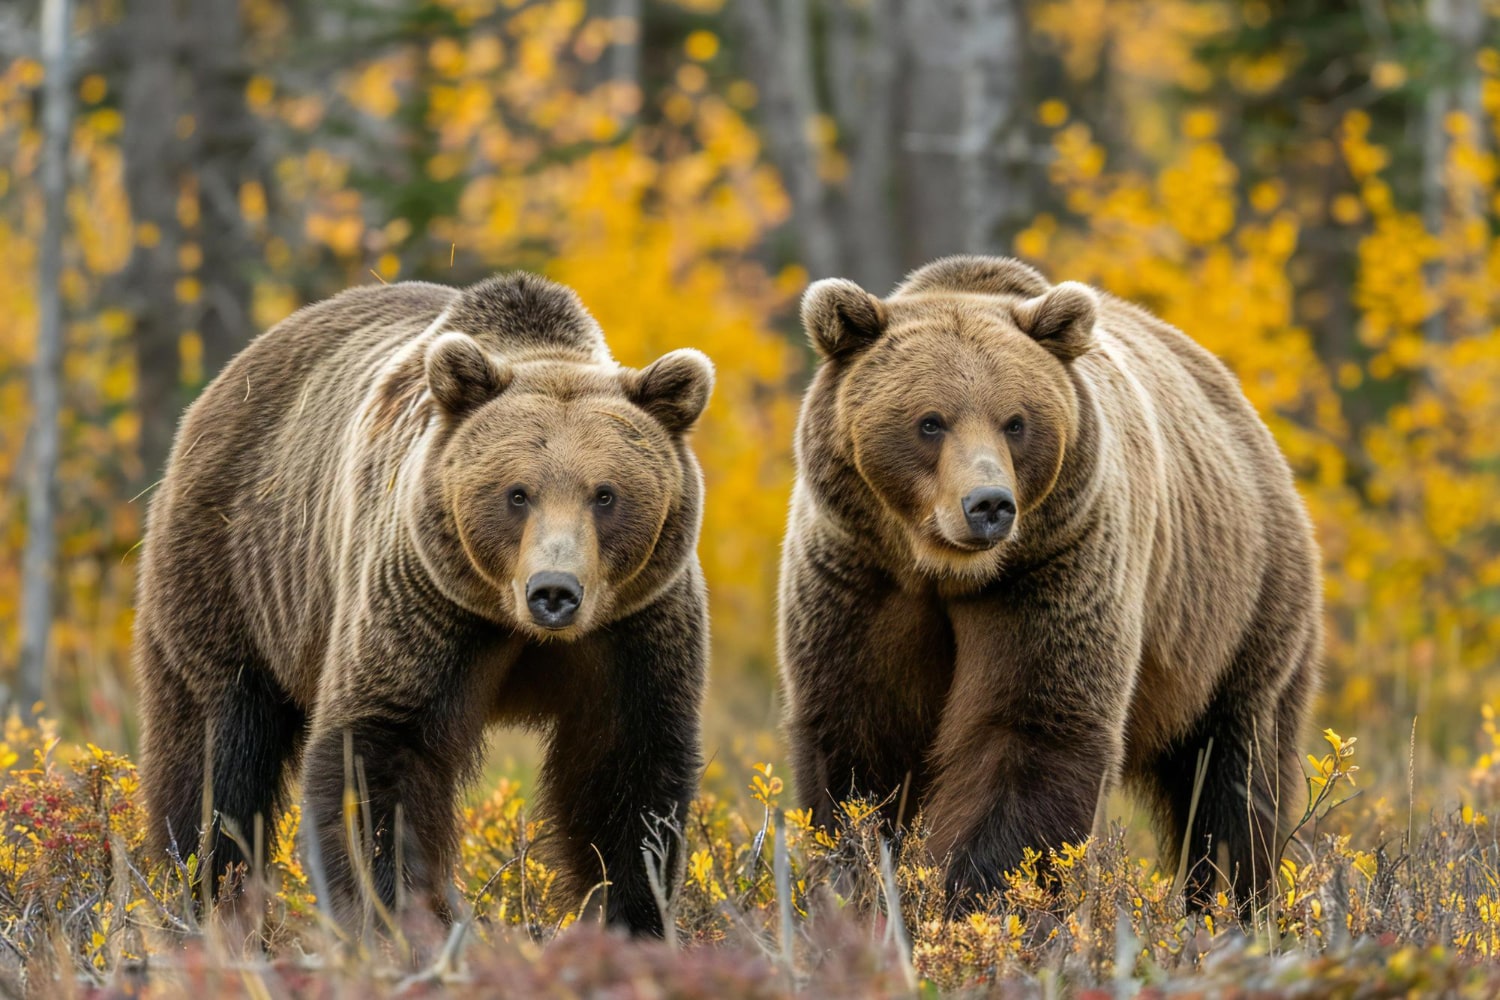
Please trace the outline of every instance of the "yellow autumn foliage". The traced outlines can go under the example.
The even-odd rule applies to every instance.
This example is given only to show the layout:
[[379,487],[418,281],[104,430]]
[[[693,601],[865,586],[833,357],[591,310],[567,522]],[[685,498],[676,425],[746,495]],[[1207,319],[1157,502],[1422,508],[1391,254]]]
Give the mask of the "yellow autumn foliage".
[[[1443,719],[1496,690],[1491,668],[1500,640],[1500,348],[1497,219],[1500,173],[1492,140],[1500,110],[1500,53],[1480,51],[1482,121],[1450,115],[1446,210],[1436,230],[1392,192],[1393,151],[1376,143],[1367,113],[1353,110],[1317,148],[1348,175],[1327,211],[1359,239],[1344,303],[1355,353],[1334,363],[1321,355],[1302,313],[1319,302],[1298,285],[1294,267],[1311,208],[1282,177],[1247,182],[1227,151],[1220,111],[1209,102],[1199,46],[1233,21],[1263,24],[1268,10],[1172,0],[1140,13],[1102,0],[1041,0],[1034,25],[1072,75],[1087,76],[1107,54],[1133,91],[1121,96],[1129,164],[1112,163],[1101,140],[1056,96],[1038,103],[1035,120],[1050,136],[1050,212],[1037,214],[1013,248],[1055,277],[1084,280],[1149,306],[1231,365],[1294,465],[1324,546],[1329,616],[1326,703],[1332,722],[1387,716],[1404,733],[1414,712],[1435,721],[1424,733],[1442,742]],[[268,185],[248,182],[237,198],[257,248],[252,308],[260,328],[344,284],[418,277],[469,281],[493,269],[532,267],[575,287],[600,320],[620,361],[636,366],[680,345],[703,348],[716,362],[719,387],[695,441],[708,483],[702,554],[713,603],[716,673],[768,683],[774,672],[774,575],[789,483],[792,426],[809,359],[791,316],[807,273],[766,264],[768,236],[789,220],[790,203],[752,124],[756,89],[725,74],[718,34],[691,31],[650,94],[599,69],[626,27],[574,0],[511,5],[489,0],[443,0],[460,31],[400,38],[346,58],[333,89],[318,92],[264,69],[246,81],[247,107],[286,140]],[[162,234],[131,219],[122,177],[120,116],[103,76],[79,81],[65,290],[70,314],[54,701],[97,739],[129,742],[128,654],[133,562],[147,496],[131,499],[140,476],[130,312],[118,288],[133,245],[153,245]],[[0,474],[13,484],[24,471],[27,402],[24,378],[36,326],[33,274],[42,211],[35,181],[40,139],[34,117],[41,66],[22,57],[0,68],[0,298],[0,413]],[[432,218],[405,217],[379,198],[340,130],[379,135],[396,123],[417,136],[407,180],[432,192]],[[179,300],[200,299],[199,191],[190,174],[180,189]],[[260,51],[276,53],[294,29],[279,4],[264,0],[245,6]],[[17,648],[18,562],[0,560],[0,649]],[[1227,68],[1240,90],[1264,90],[1287,68],[1261,59]],[[202,381],[202,339],[189,327],[178,332],[184,382]],[[5,543],[19,552],[23,519],[17,490],[6,494]],[[817,122],[820,161],[840,155],[832,122]],[[1183,105],[1152,98],[1169,88],[1190,95]]]

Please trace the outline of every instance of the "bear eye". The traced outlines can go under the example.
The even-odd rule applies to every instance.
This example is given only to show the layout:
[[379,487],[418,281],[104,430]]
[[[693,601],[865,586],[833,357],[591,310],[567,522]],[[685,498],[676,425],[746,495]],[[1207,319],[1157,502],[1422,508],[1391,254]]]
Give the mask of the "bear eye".
[[1024,422],[1021,417],[1017,416],[1012,418],[1005,426],[1005,433],[1011,436],[1017,436],[1021,434],[1024,429]]
[[613,490],[607,487],[601,487],[596,492],[594,500],[595,504],[599,507],[608,507],[612,505],[615,500],[615,494]]
[[516,488],[510,491],[508,495],[510,504],[515,507],[525,507],[529,499],[528,495],[524,489]]
[[919,428],[922,434],[928,436],[936,436],[946,428],[941,418],[935,414],[929,414],[920,421]]

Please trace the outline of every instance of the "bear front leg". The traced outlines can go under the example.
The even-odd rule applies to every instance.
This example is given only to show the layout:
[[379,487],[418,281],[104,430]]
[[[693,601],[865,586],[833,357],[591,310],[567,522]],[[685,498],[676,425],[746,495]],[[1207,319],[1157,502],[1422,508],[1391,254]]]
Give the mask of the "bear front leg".
[[559,701],[541,777],[554,850],[580,899],[594,888],[590,906],[602,904],[606,920],[639,934],[662,935],[663,921],[643,852],[651,850],[659,887],[669,900],[679,885],[683,864],[681,837],[701,773],[700,711],[707,664],[707,611],[701,583],[695,573],[687,574],[652,605],[571,646],[558,648],[558,676],[568,679],[569,696]]
[[780,650],[787,705],[786,729],[797,800],[812,811],[814,824],[832,829],[842,817],[842,803],[862,798],[881,803],[884,817],[894,828],[915,815],[927,783],[927,760],[953,668],[953,637],[943,610],[932,597],[904,593],[881,571],[852,563],[835,545],[804,539],[789,549],[783,566],[780,602]]
[[1120,770],[1135,641],[1131,630],[1113,618],[1105,602],[1047,602],[1015,595],[1004,600],[982,598],[961,602],[952,609],[958,652],[955,680],[946,705],[935,750],[936,779],[925,813],[931,828],[929,848],[934,857],[946,860],[950,905],[960,910],[983,905],[985,896],[1004,886],[1004,873],[1019,866],[1028,847],[1041,852],[1083,842],[1091,834],[1099,798]]
[[[326,889],[335,918],[349,931],[369,927],[376,918],[376,901],[391,915],[408,899],[447,921],[458,837],[456,802],[464,782],[473,774],[483,750],[485,672],[447,648],[428,648],[420,656],[394,642],[366,652],[379,667],[365,675],[348,663],[334,668],[346,681],[325,687],[303,763],[304,825],[316,839],[315,888]],[[347,817],[344,806],[347,789],[358,807]],[[429,640],[442,633],[436,629],[425,635]],[[387,640],[401,633],[383,632]]]
[[[304,818],[317,837],[318,860],[335,917],[347,930],[368,925],[376,899],[389,915],[398,912],[398,885],[408,898],[425,906],[444,921],[451,916],[448,899],[457,844],[456,799],[480,741],[480,730],[452,719],[438,721],[426,710],[390,706],[364,715],[330,718],[310,743],[305,768],[305,791],[310,815]],[[344,816],[345,789],[352,791],[358,807],[352,817]]]

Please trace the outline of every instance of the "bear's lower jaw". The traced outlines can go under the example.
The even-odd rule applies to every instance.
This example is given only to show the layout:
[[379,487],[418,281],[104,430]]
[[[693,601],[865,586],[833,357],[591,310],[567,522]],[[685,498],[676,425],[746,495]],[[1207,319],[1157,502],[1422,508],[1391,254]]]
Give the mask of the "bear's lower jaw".
[[924,576],[945,580],[956,580],[978,585],[998,576],[1002,566],[1004,547],[1000,540],[981,542],[959,543],[935,534],[914,534],[911,540],[912,555],[918,572]]
[[997,547],[1003,539],[999,538],[967,541],[956,541],[943,537],[936,539],[937,548],[950,550],[963,554],[976,554],[988,552]]
[[528,615],[519,621],[517,630],[532,640],[544,643],[560,642],[568,643],[582,638],[588,631],[586,624],[577,619],[564,626],[549,626],[536,622]]

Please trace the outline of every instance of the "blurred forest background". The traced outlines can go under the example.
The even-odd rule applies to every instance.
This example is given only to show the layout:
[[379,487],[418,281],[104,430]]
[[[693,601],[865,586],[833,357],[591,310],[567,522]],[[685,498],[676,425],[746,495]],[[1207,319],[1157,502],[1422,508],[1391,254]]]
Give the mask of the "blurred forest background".
[[[32,2],[0,5],[0,472],[5,481],[0,568],[0,679],[23,708],[42,698],[75,734],[121,749],[134,743],[128,660],[135,550],[180,410],[236,350],[293,309],[354,284],[417,278],[463,285],[498,269],[533,268],[576,288],[628,365],[689,345],[716,360],[720,385],[696,440],[709,484],[702,554],[713,596],[716,701],[756,727],[772,720],[775,568],[791,474],[791,427],[811,360],[795,321],[795,301],[808,279],[841,274],[883,293],[909,268],[948,252],[1017,253],[1056,279],[1084,280],[1149,306],[1228,362],[1291,459],[1316,520],[1326,562],[1329,635],[1321,725],[1348,726],[1404,761],[1414,715],[1420,744],[1453,761],[1470,759],[1480,702],[1500,696],[1500,56],[1493,4],[1469,0],[390,0],[42,0],[71,26],[44,59],[45,22]],[[60,391],[54,462],[50,385]]]

